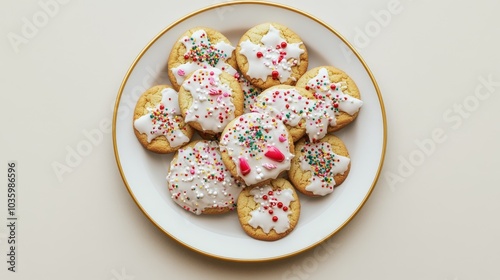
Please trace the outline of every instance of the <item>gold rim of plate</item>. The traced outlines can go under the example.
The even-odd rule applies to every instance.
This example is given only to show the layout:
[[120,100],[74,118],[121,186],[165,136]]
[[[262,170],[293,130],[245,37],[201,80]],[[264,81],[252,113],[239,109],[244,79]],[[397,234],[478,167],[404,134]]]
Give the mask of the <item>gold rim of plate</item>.
[[[211,5],[186,15],[174,22],[164,29],[149,42],[136,58],[128,70],[120,86],[114,108],[112,126],[113,145],[116,162],[120,172],[121,177],[130,195],[136,204],[147,218],[157,227],[163,231],[168,236],[183,246],[188,248],[203,255],[223,260],[238,262],[263,262],[282,259],[297,255],[315,247],[334,235],[348,224],[358,213],[370,196],[379,178],[383,165],[385,156],[387,140],[387,131],[386,114],[384,104],[380,90],[374,76],[364,60],[356,50],[341,34],[324,22],[314,16],[290,6],[276,3],[259,1],[234,1]],[[368,192],[356,209],[347,220],[327,236],[319,241],[304,248],[298,251],[276,257],[253,260],[229,258],[210,254],[182,242],[163,229],[163,227],[156,223],[144,209],[133,194],[123,172],[118,152],[116,140],[116,125],[118,108],[124,88],[133,70],[142,57],[155,42],[168,31],[180,23],[198,14],[211,10],[226,6],[233,6],[242,4],[250,4],[270,6],[286,9],[311,19],[323,26],[344,42],[360,61],[370,78],[378,96],[383,122],[383,146],[380,160],[376,175]]]

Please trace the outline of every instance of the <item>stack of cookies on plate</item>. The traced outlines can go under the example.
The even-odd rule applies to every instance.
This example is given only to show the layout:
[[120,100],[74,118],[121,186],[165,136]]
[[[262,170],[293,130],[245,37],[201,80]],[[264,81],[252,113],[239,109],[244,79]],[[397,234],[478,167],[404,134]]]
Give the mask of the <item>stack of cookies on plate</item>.
[[[297,224],[300,214],[300,201],[296,191],[310,197],[321,197],[329,194],[346,179],[350,168],[349,152],[343,142],[331,133],[344,127],[356,118],[362,104],[359,91],[353,80],[343,71],[332,66],[324,66],[308,69],[308,55],[305,43],[292,30],[278,23],[264,23],[249,29],[241,38],[237,46],[233,47],[227,38],[218,31],[204,27],[193,28],[184,33],[169,52],[168,69],[171,85],[157,85],[147,90],[138,100],[134,114],[134,131],[141,144],[148,150],[158,153],[174,153],[166,179],[172,200],[186,210],[195,214],[222,214],[236,209],[242,229],[251,237],[262,240],[277,240],[289,234]],[[196,131],[199,135],[198,140],[192,140]]]

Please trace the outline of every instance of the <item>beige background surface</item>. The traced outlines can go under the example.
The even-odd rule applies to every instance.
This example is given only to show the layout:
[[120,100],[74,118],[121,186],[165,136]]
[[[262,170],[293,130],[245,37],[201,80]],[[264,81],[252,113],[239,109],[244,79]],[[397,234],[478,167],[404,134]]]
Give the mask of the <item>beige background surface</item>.
[[[500,132],[499,119],[500,69],[499,2],[494,0],[466,1],[383,0],[369,1],[316,1],[314,5],[303,1],[277,1],[305,11],[325,21],[352,42],[371,68],[381,88],[387,111],[388,137],[385,165],[379,181],[369,201],[353,221],[335,236],[317,248],[283,260],[259,264],[231,263],[212,259],[186,249],[160,232],[139,210],[127,192],[115,164],[110,126],[114,102],[122,79],[133,60],[150,39],[165,27],[186,14],[219,1],[192,0],[174,5],[167,1],[106,1],[56,0],[25,1],[5,0],[0,2],[0,79],[2,90],[0,97],[0,181],[0,279],[114,279],[377,279],[442,280],[499,279],[500,237],[500,181],[497,176],[500,165]],[[18,162],[18,273],[7,272],[6,181],[7,163],[10,159]],[[58,178],[52,165],[65,162],[67,155],[90,136],[94,135],[91,149]],[[380,21],[381,10],[392,11],[390,19]]]

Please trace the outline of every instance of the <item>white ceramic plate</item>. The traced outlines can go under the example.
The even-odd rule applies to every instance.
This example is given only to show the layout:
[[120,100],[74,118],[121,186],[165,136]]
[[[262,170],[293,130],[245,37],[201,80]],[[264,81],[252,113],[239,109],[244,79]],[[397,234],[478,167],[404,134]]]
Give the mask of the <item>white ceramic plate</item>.
[[[318,244],[335,233],[354,217],[368,198],[377,181],[385,153],[386,135],[385,113],[381,96],[373,76],[361,58],[338,33],[321,21],[307,14],[289,7],[268,3],[247,1],[225,3],[209,7],[186,16],[165,29],[146,46],[131,66],[118,93],[113,120],[113,137],[116,160],[124,182],[136,203],[149,219],[168,235],[185,246],[203,254],[223,259],[239,261],[261,261],[281,258],[299,253]],[[258,241],[247,236],[241,229],[235,212],[219,216],[196,216],[180,208],[170,199],[165,179],[171,156],[154,154],[143,149],[134,135],[132,125],[132,113],[138,98],[144,90],[155,84],[169,83],[166,63],[170,49],[182,33],[195,26],[208,26],[220,31],[236,44],[243,33],[254,25],[270,21],[280,22],[298,33],[308,48],[310,68],[323,65],[333,65],[347,72],[356,82],[360,90],[364,104],[356,121],[336,134],[347,144],[352,161],[351,170],[347,180],[330,195],[326,197],[312,199],[301,196],[302,210],[299,222],[294,231],[283,239],[273,242]],[[345,54],[346,50],[355,53],[348,58]]]

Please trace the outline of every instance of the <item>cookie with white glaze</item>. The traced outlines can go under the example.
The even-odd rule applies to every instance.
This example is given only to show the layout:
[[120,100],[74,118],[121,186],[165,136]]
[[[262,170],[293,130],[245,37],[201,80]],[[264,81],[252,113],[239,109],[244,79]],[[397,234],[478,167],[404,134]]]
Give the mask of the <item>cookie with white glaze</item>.
[[289,234],[294,229],[298,222],[300,215],[300,203],[299,198],[292,185],[285,179],[279,178],[263,186],[259,186],[243,190],[238,197],[237,206],[238,217],[241,225],[246,234],[258,240],[271,241],[277,240],[282,238]]
[[244,99],[242,90],[237,80],[231,75],[216,68],[211,68],[207,69],[199,69],[192,73],[183,83],[179,92],[179,105],[183,116],[186,122],[195,129],[206,134],[215,135],[221,132],[229,122],[243,113],[243,105]]
[[308,196],[324,196],[333,192],[335,187],[341,185],[348,176],[350,169],[350,160],[348,151],[342,140],[334,135],[328,134],[319,141],[313,142],[303,139],[296,143],[295,150],[295,156],[288,174],[290,180],[298,191]]
[[[256,100],[257,96],[261,93],[260,89],[251,85],[249,81],[245,79],[245,77],[238,72],[233,75],[238,81],[241,87],[243,93],[244,99],[244,104],[243,113],[249,113],[253,110]],[[214,134],[206,133],[202,131],[198,130],[198,133],[202,139],[207,140],[219,140],[221,133]]]
[[293,141],[288,131],[283,123],[278,119],[262,113],[248,113],[236,118],[225,127],[220,139],[220,147],[224,163],[234,176],[244,182],[249,186],[262,185],[277,177],[283,172],[289,170],[294,149]]
[[142,146],[151,151],[157,153],[172,153],[189,142],[193,134],[193,129],[184,122],[178,103],[178,93],[168,85],[157,85],[145,91],[138,100],[134,112],[133,121],[134,133]]
[[241,38],[236,48],[235,54],[239,69],[247,79],[255,86],[264,89],[280,84],[294,85],[299,78],[306,72],[308,64],[308,55],[307,50],[299,35],[287,27],[281,24],[272,22],[260,24],[248,30]]
[[220,154],[218,143],[213,141],[198,140],[193,142],[178,150],[171,162],[167,179],[168,188],[171,194],[173,201],[184,209],[197,215],[204,214],[221,214],[229,211],[235,209],[238,196],[241,191],[245,186],[239,181],[234,179],[223,163]]
[[177,91],[187,76],[196,70],[201,69],[205,69],[213,67],[224,71],[228,70],[233,75],[236,71],[237,66],[234,54],[235,47],[233,47],[228,39],[220,32],[211,28],[205,27],[195,27],[185,32],[174,45],[171,50],[168,60],[168,75],[173,86]]
[[327,132],[328,122],[327,115],[324,111],[319,109],[318,102],[312,93],[302,88],[285,85],[278,85],[267,89],[257,96],[253,110],[257,112],[262,112],[278,118],[286,125],[295,143],[307,133],[310,139],[315,140],[322,138]]
[[319,100],[323,102],[322,108],[326,112],[330,112],[330,118],[328,132],[336,131],[344,127],[355,120],[363,103],[361,100],[359,89],[353,79],[343,71],[337,68],[330,66],[320,66],[307,71],[297,82],[296,86],[304,88],[309,91]]

